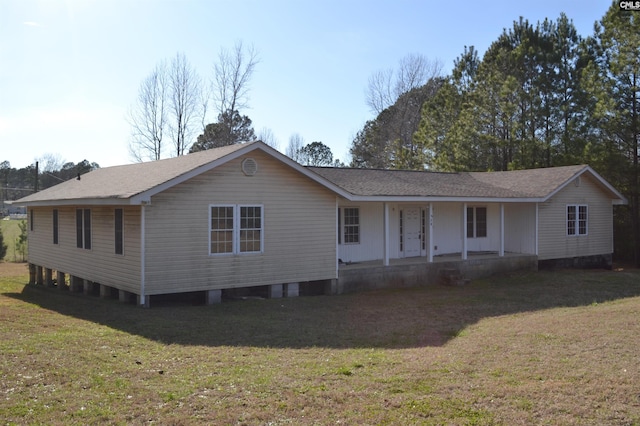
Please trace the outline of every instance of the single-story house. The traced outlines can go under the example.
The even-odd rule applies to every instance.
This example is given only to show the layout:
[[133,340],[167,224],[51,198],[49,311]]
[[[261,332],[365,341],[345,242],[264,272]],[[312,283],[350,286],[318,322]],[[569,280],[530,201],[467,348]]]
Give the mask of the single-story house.
[[186,292],[204,292],[210,304],[219,301],[224,290],[264,286],[272,297],[297,295],[301,285],[320,286],[332,294],[356,288],[364,270],[410,270],[408,262],[427,268],[444,259],[454,259],[458,265],[475,264],[482,270],[484,261],[523,257],[536,263],[558,259],[596,259],[610,264],[613,250],[613,205],[627,203],[621,194],[587,165],[501,172],[454,173],[338,168],[304,167],[260,141],[229,146],[163,160],[98,169],[14,202],[27,207],[29,256],[35,282],[66,288],[66,274],[72,289],[109,295],[114,291],[124,301],[136,297],[138,303],[148,307],[150,296]]

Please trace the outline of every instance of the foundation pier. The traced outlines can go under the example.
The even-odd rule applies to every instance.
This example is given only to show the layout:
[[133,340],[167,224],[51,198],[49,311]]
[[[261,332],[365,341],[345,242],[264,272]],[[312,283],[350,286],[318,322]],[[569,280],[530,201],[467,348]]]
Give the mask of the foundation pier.
[[206,290],[205,293],[206,304],[209,305],[216,304],[220,304],[222,301],[222,290]]
[[43,271],[43,267],[41,266],[36,266],[36,282],[34,282],[38,285],[42,285],[44,284]]
[[66,280],[65,273],[63,272],[57,271],[56,274],[56,278],[57,286],[59,290],[63,290],[66,289]]
[[299,283],[295,282],[296,283],[290,283],[284,284],[284,296],[288,298],[291,297],[298,297],[299,295]]
[[79,292],[83,291],[84,284],[84,280],[78,277],[74,276],[70,276],[70,288],[69,288],[71,292]]
[[53,287],[53,270],[49,268],[45,268],[45,277],[44,281],[46,286],[49,287]]
[[268,287],[268,298],[271,299],[282,298],[283,296],[283,285],[281,284],[273,284]]
[[110,287],[103,284],[100,284],[100,288],[99,295],[101,298],[110,298],[111,294],[111,289]]
[[83,279],[83,294],[85,295],[89,295],[92,293],[93,287],[93,282],[90,281],[85,279],[84,281]]
[[33,264],[29,263],[28,270],[29,268],[29,283],[30,285],[34,285],[36,281],[36,266]]

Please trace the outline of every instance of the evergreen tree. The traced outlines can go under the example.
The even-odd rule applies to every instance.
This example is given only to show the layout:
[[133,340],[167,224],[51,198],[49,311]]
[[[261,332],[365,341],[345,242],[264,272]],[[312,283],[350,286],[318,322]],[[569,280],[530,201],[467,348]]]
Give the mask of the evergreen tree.
[[4,258],[6,254],[7,250],[7,246],[4,242],[4,237],[2,232],[2,228],[0,226],[0,260],[1,262]]
[[627,239],[631,244],[632,259],[636,265],[640,267],[640,167],[639,163],[640,135],[640,18],[636,12],[621,10],[615,1],[605,15],[600,23],[596,25],[594,37],[588,40],[588,46],[594,58],[585,72],[585,79],[592,96],[596,98],[593,111],[595,122],[598,126],[598,137],[589,147],[590,161],[602,170],[604,175],[627,195],[629,202],[628,211],[620,213],[628,221],[616,224],[617,230],[631,237]]

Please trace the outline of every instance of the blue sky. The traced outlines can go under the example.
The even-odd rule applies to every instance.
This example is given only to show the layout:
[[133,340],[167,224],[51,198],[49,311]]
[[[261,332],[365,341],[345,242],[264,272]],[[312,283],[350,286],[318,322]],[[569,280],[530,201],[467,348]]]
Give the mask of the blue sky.
[[407,54],[420,54],[442,62],[446,74],[466,46],[474,45],[481,55],[502,31],[521,16],[534,23],[547,17],[554,20],[564,11],[584,38],[592,34],[594,21],[600,20],[610,5],[609,1],[542,0],[532,1],[318,0],[241,0],[0,0],[0,161],[9,161],[14,168],[24,167],[46,154],[53,154],[65,161],[77,162],[87,159],[104,167],[133,162],[128,153],[129,127],[124,117],[134,102],[141,82],[159,62],[183,52],[202,78],[211,78],[213,64],[221,47],[230,48],[238,40],[257,49],[261,60],[251,81],[250,108],[242,112],[250,117],[257,132],[263,128],[271,129],[283,152],[292,133],[300,134],[306,142],[321,141],[330,147],[335,156],[346,161],[351,141],[367,120],[374,118],[364,101],[368,77],[378,70],[393,68]]

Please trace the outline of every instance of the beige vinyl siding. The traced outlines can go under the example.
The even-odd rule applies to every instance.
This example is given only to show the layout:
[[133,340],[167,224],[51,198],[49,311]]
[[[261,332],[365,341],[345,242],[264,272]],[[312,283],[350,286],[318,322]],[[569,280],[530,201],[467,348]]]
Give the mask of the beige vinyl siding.
[[[613,241],[612,221],[613,209],[611,200],[592,178],[583,174],[578,187],[572,181],[545,203],[539,203],[539,260],[606,254],[612,253]],[[567,236],[567,205],[588,205],[588,235]]]
[[535,254],[535,229],[536,225],[535,210],[535,203],[519,203],[515,204],[507,203],[504,206],[504,230],[505,234],[504,241],[506,252]]
[[76,207],[57,207],[58,213],[59,244],[53,244],[53,207],[28,208],[34,212],[34,230],[29,232],[29,263],[58,271],[112,287],[136,293],[140,292],[140,247],[139,243],[140,229],[140,207],[123,207],[125,223],[124,236],[124,255],[115,255],[114,220],[114,207],[78,206],[78,208],[91,209],[91,228],[92,246],[90,250],[76,247]]
[[433,204],[433,242],[434,248],[433,255],[439,255],[453,253],[460,253],[462,249],[462,203],[439,202]]
[[[262,152],[255,151],[169,189],[153,197],[150,205],[145,207],[146,245],[145,292],[150,295],[165,293],[252,286],[336,278],[335,194]],[[210,255],[209,240],[210,227],[209,212],[211,205],[262,205],[264,221],[263,226],[264,253]],[[254,158],[259,166],[254,176],[245,176],[241,170],[241,161],[247,157]]]
[[[341,219],[341,243],[339,246],[339,258],[344,262],[358,262],[382,259],[384,250],[383,233],[384,225],[383,221],[384,215],[383,203],[357,203],[342,201],[340,204],[342,218]],[[359,243],[345,243],[344,232],[344,223],[345,225],[344,212],[345,208],[359,208]]]

